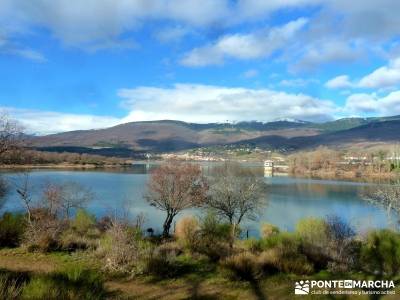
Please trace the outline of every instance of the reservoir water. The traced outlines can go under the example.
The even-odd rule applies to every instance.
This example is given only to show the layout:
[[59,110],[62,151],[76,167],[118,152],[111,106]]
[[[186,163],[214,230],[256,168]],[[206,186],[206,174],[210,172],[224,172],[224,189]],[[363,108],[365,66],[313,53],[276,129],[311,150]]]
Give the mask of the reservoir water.
[[[373,228],[389,227],[387,213],[380,207],[375,206],[361,199],[360,194],[368,184],[364,183],[284,177],[264,178],[268,185],[267,197],[268,203],[258,221],[248,221],[241,227],[249,231],[251,235],[257,236],[260,223],[265,222],[272,223],[283,229],[292,230],[299,219],[307,217],[325,217],[329,215],[337,215],[350,223],[358,232]],[[32,170],[29,176],[34,198],[39,199],[41,189],[44,183],[50,181],[59,183],[73,181],[89,187],[95,194],[94,199],[87,205],[87,209],[96,216],[128,214],[134,216],[141,214],[145,215],[145,226],[160,231],[164,217],[164,213],[148,205],[143,196],[146,190],[146,183],[148,179],[148,171],[152,166],[143,164],[124,171],[112,171]],[[19,172],[2,172],[10,183],[10,192],[1,208],[2,211],[14,211],[23,209],[13,186],[22,178]],[[178,219],[185,214],[200,215],[201,210],[191,210],[178,215]],[[259,167],[253,167],[257,173],[261,172]],[[206,172],[209,165],[204,166]]]

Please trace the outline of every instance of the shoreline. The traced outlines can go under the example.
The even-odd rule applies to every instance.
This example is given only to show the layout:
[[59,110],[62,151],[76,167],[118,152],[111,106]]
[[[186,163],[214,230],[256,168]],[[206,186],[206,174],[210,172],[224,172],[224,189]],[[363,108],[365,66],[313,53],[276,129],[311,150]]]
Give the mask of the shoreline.
[[339,176],[336,172],[289,172],[288,175],[293,177],[326,180],[349,181],[353,182],[374,183],[378,183],[382,181],[386,182],[390,182],[392,180],[400,179],[400,174],[394,173],[380,173],[382,174],[373,173],[375,174],[367,173],[357,175],[350,171],[348,172],[340,172]]
[[[273,172],[277,176],[286,176],[298,178],[326,180],[351,181],[352,182],[370,182],[374,183],[382,181],[386,182],[397,179],[400,179],[400,174],[396,173],[374,173],[356,174],[352,171],[344,172],[318,172]],[[138,161],[127,164],[106,164],[102,165],[92,164],[47,164],[9,165],[0,165],[0,171],[5,170],[26,170],[43,169],[88,170],[109,170],[128,169],[141,164],[158,164],[163,161],[158,160],[156,161]],[[219,163],[221,162],[197,161],[190,161],[190,163]],[[252,162],[253,165],[258,167],[260,165],[256,162]]]

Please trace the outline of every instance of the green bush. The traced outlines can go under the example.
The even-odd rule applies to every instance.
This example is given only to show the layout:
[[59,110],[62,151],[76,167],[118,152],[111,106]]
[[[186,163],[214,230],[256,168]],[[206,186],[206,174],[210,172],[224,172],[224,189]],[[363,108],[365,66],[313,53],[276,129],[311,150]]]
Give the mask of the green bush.
[[87,269],[79,265],[72,265],[59,272],[36,276],[31,279],[27,284],[23,286],[21,296],[22,299],[31,299],[33,300],[40,299],[104,299],[106,294],[103,285],[103,280],[97,271],[93,270]]
[[318,245],[327,243],[329,239],[328,234],[328,226],[324,219],[311,218],[307,218],[299,221],[296,225],[295,232],[301,239],[304,242],[312,244],[318,244]]
[[259,279],[262,275],[262,267],[258,260],[257,256],[248,252],[244,252],[242,253],[228,257],[221,262],[221,266],[227,271],[227,276],[234,280],[236,279],[238,280],[253,281]]
[[322,269],[326,268],[329,262],[329,253],[331,245],[330,242],[330,238],[328,229],[328,225],[323,219],[311,218],[307,218],[299,221],[296,226],[295,232],[301,240],[302,246],[302,252],[311,260],[312,260],[318,269]]
[[84,292],[89,292],[89,290],[96,295],[102,295],[104,292],[102,275],[96,270],[89,269],[82,265],[78,264],[71,264],[63,268],[59,273],[58,277],[63,281],[67,280],[71,286],[75,287],[80,290],[88,289]]
[[57,286],[55,282],[51,278],[47,277],[39,277],[31,279],[27,285],[23,287],[22,292],[21,299],[30,299],[34,300],[45,299],[68,299],[68,294],[66,288],[62,289],[61,287]]
[[271,274],[279,272],[298,274],[311,274],[314,270],[312,262],[302,253],[302,245],[301,240],[297,234],[288,232],[281,232],[268,236],[270,237],[257,240],[251,240],[248,246],[251,251],[256,253],[258,260],[258,264],[265,274]]
[[105,299],[106,293],[103,284],[103,280],[99,272],[95,270],[85,268],[82,264],[67,265],[64,269],[57,272],[44,274],[37,274],[26,272],[19,272],[4,270],[0,270],[0,299],[9,300],[19,299],[28,300],[79,299]]
[[193,251],[207,256],[211,261],[217,261],[222,258],[226,257],[229,253],[230,249],[231,235],[231,228],[230,224],[220,223],[217,217],[213,214],[208,214],[200,221],[200,228],[196,235],[194,244]]
[[78,209],[74,218],[71,223],[71,227],[77,232],[80,234],[88,234],[96,225],[96,219],[94,215],[89,214],[86,210],[82,209]]
[[98,245],[98,241],[96,238],[92,238],[85,235],[81,235],[78,233],[72,230],[66,230],[60,235],[59,242],[60,245],[62,250],[70,251],[81,250],[85,250],[89,249],[94,250],[96,249]]
[[96,220],[94,216],[88,213],[84,209],[79,209],[76,214],[74,219],[71,222],[69,228],[62,233],[59,239],[60,244],[62,249],[72,251],[79,249],[96,249],[98,245],[98,240],[100,237],[100,229],[97,228]]
[[241,241],[241,243],[245,248],[246,249],[253,253],[253,252],[257,252],[261,251],[260,244],[261,244],[259,239],[254,238],[251,238]]
[[281,247],[286,247],[290,249],[291,251],[296,252],[300,251],[301,243],[301,241],[297,235],[293,233],[287,232],[282,232],[277,234],[269,236],[268,238],[260,239],[259,240],[255,242],[254,248],[259,251],[267,250],[272,248]]
[[0,247],[15,247],[19,246],[22,240],[26,227],[26,221],[24,215],[20,214],[14,214],[5,212],[0,220]]
[[400,270],[400,234],[389,230],[385,229],[383,230],[378,230],[370,232],[362,245],[360,255],[360,265],[364,271],[366,271],[370,273],[391,276],[399,274]]
[[314,270],[313,264],[308,260],[306,256],[300,253],[299,251],[292,248],[286,248],[281,245],[277,247],[272,248],[261,253],[259,257],[259,263],[262,267],[263,271],[268,274],[274,273],[278,271],[286,273],[292,273],[297,275],[312,274]]
[[277,271],[296,274],[309,274],[313,272],[313,265],[302,252],[302,244],[300,239],[297,234],[288,232],[282,232],[278,234],[272,235],[268,238],[260,240],[258,247],[262,251],[259,257],[259,263],[263,266],[264,272],[269,274]]
[[211,237],[211,236],[215,237],[215,239],[222,241],[228,241],[231,237],[231,225],[227,223],[221,223],[215,214],[211,213],[210,213],[205,216],[205,217],[201,219],[200,228],[200,230],[203,236],[206,236]]
[[309,260],[312,261],[315,267],[320,270],[327,268],[334,272],[346,272],[352,270],[356,265],[359,249],[359,243],[353,239],[355,232],[348,223],[336,216],[329,216],[325,219],[309,218],[299,221],[296,227],[295,233],[301,241],[301,252],[306,255]]

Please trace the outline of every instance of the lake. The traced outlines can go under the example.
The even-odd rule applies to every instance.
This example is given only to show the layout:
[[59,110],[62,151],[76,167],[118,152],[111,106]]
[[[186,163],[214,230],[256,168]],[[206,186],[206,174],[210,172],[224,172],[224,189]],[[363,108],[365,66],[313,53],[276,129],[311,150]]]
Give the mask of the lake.
[[[372,228],[388,227],[388,219],[384,210],[368,203],[360,198],[359,194],[368,184],[362,183],[326,180],[321,180],[287,177],[264,178],[268,185],[267,197],[269,202],[258,221],[246,222],[242,227],[249,231],[250,235],[257,236],[260,223],[265,222],[275,224],[282,229],[293,230],[296,223],[301,219],[307,217],[325,217],[329,215],[338,215],[354,226],[356,230],[361,231]],[[159,233],[164,219],[164,213],[148,205],[143,197],[148,179],[148,170],[155,166],[143,164],[133,166],[130,170],[118,171],[110,171],[106,170],[98,171],[52,170],[32,170],[30,174],[30,181],[33,188],[33,193],[37,199],[44,182],[49,181],[61,183],[68,181],[78,182],[90,188],[95,194],[95,199],[87,205],[89,211],[97,216],[112,215],[116,214],[121,215],[128,212],[132,216],[142,213],[146,216],[145,226],[154,228]],[[14,188],[12,189],[6,199],[1,211],[15,211],[23,209]],[[19,172],[3,172],[4,176],[12,183],[22,179]],[[185,214],[197,215],[201,211],[193,210],[177,216],[178,218]],[[254,169],[262,177],[262,168],[255,166],[246,166]],[[202,165],[206,172],[211,165]]]

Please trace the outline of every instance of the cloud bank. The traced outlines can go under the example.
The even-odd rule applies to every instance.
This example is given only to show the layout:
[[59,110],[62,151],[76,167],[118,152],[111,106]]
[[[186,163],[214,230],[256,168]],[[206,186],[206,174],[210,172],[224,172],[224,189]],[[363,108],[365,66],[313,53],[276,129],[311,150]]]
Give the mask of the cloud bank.
[[11,108],[2,108],[12,117],[20,121],[26,128],[28,132],[43,134],[74,130],[103,128],[127,122],[138,121],[160,120],[167,119],[201,123],[216,122],[248,121],[253,120],[268,122],[281,118],[291,118],[309,121],[322,121],[331,120],[337,109],[332,101],[315,98],[305,94],[288,93],[269,89],[255,89],[236,87],[229,87],[194,84],[175,84],[173,87],[165,88],[143,86],[130,89],[120,89],[117,94],[121,99],[121,104],[127,111],[126,117],[118,118],[107,116],[82,115],[43,111],[27,110]]
[[327,121],[345,116],[362,116],[371,114],[375,116],[383,116],[400,114],[400,90],[394,91],[384,96],[380,96],[375,93],[353,93],[348,96],[344,105],[340,106],[327,99],[322,99],[301,93],[291,93],[269,89],[254,89],[238,87],[230,87],[195,84],[177,84],[166,88],[148,86],[120,89],[117,94],[121,99],[120,105],[126,109],[126,115],[120,118],[109,116],[84,115],[45,111],[18,109],[10,107],[0,107],[0,110],[4,111],[17,120],[25,127],[28,133],[46,134],[76,130],[107,128],[119,124],[138,121],[165,120],[177,120],[198,123],[247,121],[253,120],[267,122],[285,118],[298,119],[306,121],[319,122]]

